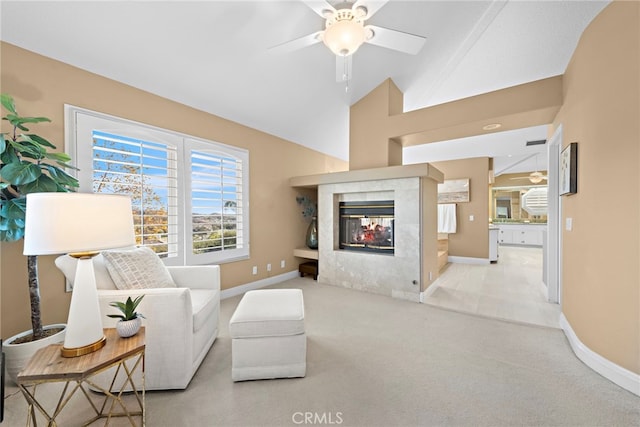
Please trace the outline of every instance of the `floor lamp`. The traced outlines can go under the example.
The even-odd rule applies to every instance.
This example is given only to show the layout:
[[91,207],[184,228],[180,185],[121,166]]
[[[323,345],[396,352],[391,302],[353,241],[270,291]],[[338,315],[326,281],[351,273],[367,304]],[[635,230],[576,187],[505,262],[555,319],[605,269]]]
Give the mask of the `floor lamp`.
[[25,222],[24,255],[40,255],[67,254],[78,259],[62,353],[63,357],[74,357],[90,353],[103,347],[106,342],[103,330],[92,258],[102,250],[134,245],[135,241],[130,197],[110,194],[76,193],[32,193],[27,195],[27,205]]

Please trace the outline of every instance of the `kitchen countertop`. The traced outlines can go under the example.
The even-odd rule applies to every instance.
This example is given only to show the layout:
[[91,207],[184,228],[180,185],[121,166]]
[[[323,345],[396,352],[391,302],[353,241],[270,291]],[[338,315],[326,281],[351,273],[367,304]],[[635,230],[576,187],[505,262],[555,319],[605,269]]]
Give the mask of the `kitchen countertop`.
[[537,223],[517,222],[511,222],[509,223],[494,223],[489,227],[493,226],[496,227],[511,226],[515,226],[519,227],[524,226],[547,226],[547,223]]

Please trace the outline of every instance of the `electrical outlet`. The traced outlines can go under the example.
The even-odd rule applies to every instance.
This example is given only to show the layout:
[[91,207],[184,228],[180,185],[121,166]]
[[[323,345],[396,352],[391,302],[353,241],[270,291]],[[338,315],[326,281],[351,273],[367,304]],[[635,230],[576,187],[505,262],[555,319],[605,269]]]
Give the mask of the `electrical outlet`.
[[253,266],[252,270],[252,274],[255,275],[257,275],[258,271],[258,267],[257,266]]
[[474,221],[474,215],[469,215],[469,221]]
[[285,268],[285,260],[281,260],[280,264],[280,268]]
[[272,268],[271,264],[269,263],[268,262],[266,269],[267,267],[267,272],[270,272]]
[[430,270],[429,275],[429,281],[430,281],[434,280],[432,278],[432,273]]

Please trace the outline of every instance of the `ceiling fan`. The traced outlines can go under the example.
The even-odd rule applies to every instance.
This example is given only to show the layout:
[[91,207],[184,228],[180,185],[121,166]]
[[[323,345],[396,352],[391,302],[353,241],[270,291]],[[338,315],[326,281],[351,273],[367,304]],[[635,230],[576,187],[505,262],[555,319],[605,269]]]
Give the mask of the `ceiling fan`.
[[371,17],[390,0],[357,0],[353,2],[348,1],[333,5],[323,0],[301,0],[325,20],[325,29],[284,43],[271,48],[272,51],[283,52],[289,52],[322,42],[336,55],[336,79],[340,82],[351,79],[351,57],[363,43],[366,43],[415,55],[420,51],[426,39],[424,37],[373,25],[365,25],[365,21]]

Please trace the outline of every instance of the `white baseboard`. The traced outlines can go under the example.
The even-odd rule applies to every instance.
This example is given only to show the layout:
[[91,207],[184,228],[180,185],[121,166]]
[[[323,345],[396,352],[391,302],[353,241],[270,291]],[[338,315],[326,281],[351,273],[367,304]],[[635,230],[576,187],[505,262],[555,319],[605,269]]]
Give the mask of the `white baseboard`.
[[566,336],[569,342],[571,347],[578,358],[589,367],[604,377],[623,388],[639,396],[640,396],[640,375],[632,372],[604,358],[590,349],[580,341],[563,313],[560,314],[560,325]]
[[545,300],[546,301],[552,302],[550,301],[549,301],[549,297],[548,288],[546,284],[542,280],[538,283],[540,283],[540,289],[542,293]]
[[229,298],[246,293],[248,291],[262,288],[271,285],[276,284],[288,280],[299,277],[299,272],[296,270],[290,272],[275,276],[238,286],[227,289],[221,291],[221,299]]
[[430,296],[434,293],[439,286],[438,282],[440,281],[440,277],[437,278],[432,282],[426,290],[420,293],[420,302],[423,303]]
[[454,263],[473,264],[480,264],[484,265],[486,264],[490,264],[490,259],[468,257],[452,256],[448,256],[448,262]]

